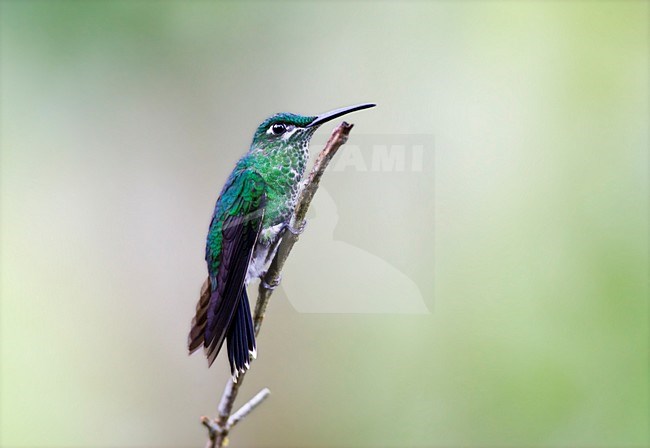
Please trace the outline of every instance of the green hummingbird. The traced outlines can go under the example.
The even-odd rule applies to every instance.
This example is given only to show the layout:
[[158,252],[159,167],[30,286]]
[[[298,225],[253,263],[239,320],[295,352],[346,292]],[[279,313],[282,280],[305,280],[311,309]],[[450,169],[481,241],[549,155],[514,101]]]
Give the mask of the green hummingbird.
[[317,116],[306,116],[289,113],[278,113],[265,120],[256,130],[249,150],[237,163],[222,189],[214,210],[207,238],[205,257],[209,275],[203,285],[188,339],[189,354],[203,346],[210,366],[226,340],[231,371],[234,380],[249,367],[252,358],[256,358],[256,346],[254,330],[246,287],[252,279],[262,278],[274,256],[284,230],[298,232],[290,225],[309,155],[308,146],[311,138],[320,125],[348,113],[372,107],[376,104],[365,103],[331,111]]

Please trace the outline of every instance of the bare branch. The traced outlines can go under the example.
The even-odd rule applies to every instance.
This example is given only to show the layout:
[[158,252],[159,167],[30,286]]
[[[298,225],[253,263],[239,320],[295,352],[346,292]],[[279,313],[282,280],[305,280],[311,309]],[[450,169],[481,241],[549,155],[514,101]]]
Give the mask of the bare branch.
[[265,388],[256,395],[233,414],[229,417],[227,425],[229,429],[233,427],[241,420],[245,417],[264,401],[270,394],[270,390],[267,388]]
[[[232,409],[240,387],[246,374],[242,372],[235,383],[230,377],[223,392],[218,409],[218,417],[213,421],[206,417],[201,418],[203,423],[208,429],[209,440],[205,448],[223,448],[227,443],[227,439],[230,429],[246,416],[267,398],[270,393],[269,389],[264,389],[233,414]],[[292,221],[292,227],[299,229],[304,227],[306,213],[317,190],[324,171],[341,146],[346,142],[353,125],[343,122],[335,128],[327,142],[325,147],[318,156],[310,173],[306,179],[295,209]],[[259,334],[267,306],[275,286],[279,284],[282,270],[290,252],[299,238],[299,234],[284,230],[276,255],[267,272],[261,280],[253,319],[255,335]]]

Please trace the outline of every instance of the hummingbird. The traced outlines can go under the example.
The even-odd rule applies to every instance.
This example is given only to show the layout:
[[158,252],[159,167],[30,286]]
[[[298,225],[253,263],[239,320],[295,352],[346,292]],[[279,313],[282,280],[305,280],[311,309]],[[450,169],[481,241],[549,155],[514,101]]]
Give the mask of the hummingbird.
[[188,339],[189,354],[203,346],[210,367],[226,341],[231,374],[234,380],[249,368],[251,359],[257,356],[255,334],[246,287],[251,280],[263,277],[276,252],[284,230],[298,233],[302,230],[291,227],[291,220],[297,201],[309,154],[309,143],[314,133],[322,124],[352,112],[374,107],[370,102],[337,109],[315,116],[307,116],[290,113],[278,113],[268,118],[257,128],[248,152],[239,159],[224,185],[215,206],[208,232],[205,253],[208,275],[203,285]]

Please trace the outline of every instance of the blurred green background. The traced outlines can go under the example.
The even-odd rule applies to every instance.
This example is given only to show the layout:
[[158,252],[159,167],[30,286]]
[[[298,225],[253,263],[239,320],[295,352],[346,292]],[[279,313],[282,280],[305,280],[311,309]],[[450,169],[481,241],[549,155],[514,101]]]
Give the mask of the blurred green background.
[[[1,269],[1,385],[0,444],[4,447],[202,447],[206,437],[198,416],[213,415],[228,371],[222,356],[210,371],[201,355],[188,358],[184,342],[204,273],[203,244],[214,201],[235,160],[246,150],[256,125],[278,110],[312,114],[361,101],[376,101],[380,107],[349,117],[356,125],[350,143],[364,136],[427,134],[434,137],[436,147],[425,156],[434,168],[410,177],[373,176],[346,170],[324,179],[340,215],[333,237],[377,256],[413,280],[424,298],[430,314],[298,313],[281,287],[273,298],[259,342],[259,356],[241,391],[241,402],[268,385],[272,397],[235,429],[230,446],[439,447],[624,447],[649,445],[648,168],[648,1],[299,2],[125,1],[5,1],[0,2]],[[297,246],[283,277],[338,282],[317,256],[331,241],[320,241],[315,225]],[[328,301],[327,290],[313,284],[313,301]],[[369,294],[363,286],[350,285],[349,300]],[[336,268],[361,269],[345,257]]]

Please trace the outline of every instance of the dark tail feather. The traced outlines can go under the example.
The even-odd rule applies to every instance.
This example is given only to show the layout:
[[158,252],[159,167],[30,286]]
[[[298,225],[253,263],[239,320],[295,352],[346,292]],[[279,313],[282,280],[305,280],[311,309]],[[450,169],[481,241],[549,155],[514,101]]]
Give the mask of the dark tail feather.
[[228,355],[232,374],[236,378],[239,372],[242,372],[248,369],[251,358],[251,354],[256,357],[256,346],[249,301],[245,288],[242,288],[242,297],[241,297],[227,337]]
[[207,319],[207,312],[211,294],[211,288],[209,276],[205,281],[201,289],[201,294],[196,309],[196,315],[192,321],[191,328],[188,339],[188,343],[189,353],[191,354],[204,344],[204,336]]

